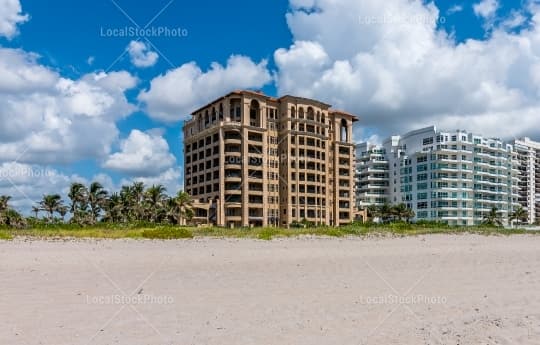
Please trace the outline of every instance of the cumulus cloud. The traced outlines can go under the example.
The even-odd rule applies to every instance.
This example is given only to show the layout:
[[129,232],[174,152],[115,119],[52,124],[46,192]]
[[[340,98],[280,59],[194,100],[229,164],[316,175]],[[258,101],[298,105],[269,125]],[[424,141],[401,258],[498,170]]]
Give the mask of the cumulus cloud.
[[54,194],[59,193],[66,199],[69,186],[72,181],[77,180],[85,180],[76,175],[66,175],[55,169],[50,167],[37,165],[12,162],[0,163],[0,195],[8,195],[13,197],[10,203],[16,209],[29,215],[31,208],[37,204],[45,194]]
[[[291,0],[291,11],[286,17],[295,42],[289,48],[276,50],[274,57],[277,67],[277,86],[279,94],[292,94],[319,99],[359,115],[359,126],[374,128],[383,136],[433,124],[440,124],[449,129],[457,127],[505,138],[523,135],[540,136],[537,117],[540,112],[540,49],[540,11],[531,6],[527,9],[533,13],[531,24],[517,33],[508,31],[504,26],[495,27],[490,37],[483,40],[470,39],[459,44],[438,25],[439,9],[431,2],[400,0],[379,1],[375,0],[315,0],[307,1]],[[382,13],[392,14],[375,21]],[[391,25],[383,20],[393,20]]]
[[22,8],[19,0],[0,0],[0,36],[4,36],[8,39],[12,39],[14,37],[18,34],[18,25],[24,23],[29,20],[29,16],[22,13]]
[[133,176],[153,177],[159,175],[173,166],[176,161],[175,157],[170,153],[167,141],[162,137],[162,133],[156,130],[144,132],[137,130],[132,130],[128,137],[121,142],[120,151],[110,155],[103,165],[106,168],[118,171]]
[[241,56],[232,56],[228,59],[226,67],[214,62],[208,71],[203,72],[199,66],[194,62],[187,63],[181,66],[155,78],[151,81],[149,89],[140,93],[138,99],[146,104],[149,116],[160,121],[169,122],[174,122],[186,119],[193,110],[231,90],[239,88],[260,88],[272,80],[267,67],[267,61],[264,60],[257,64],[247,57]]
[[23,163],[69,163],[82,159],[100,158],[109,154],[111,146],[118,137],[116,121],[132,113],[137,108],[126,99],[125,92],[137,85],[137,79],[126,72],[98,72],[87,74],[76,80],[63,77],[53,70],[38,63],[38,55],[16,49],[0,48],[0,74],[4,77],[0,78],[0,121],[2,125],[0,132],[0,162],[16,160]]
[[172,167],[168,169],[155,176],[125,178],[121,180],[121,185],[128,185],[134,182],[143,182],[146,187],[162,184],[167,190],[167,194],[172,196],[176,194],[179,190],[183,189],[183,185],[181,169],[178,167]]
[[158,59],[158,54],[150,49],[149,45],[143,42],[139,41],[131,41],[126,49],[129,54],[132,64],[140,68],[144,68],[153,66],[157,63]]
[[498,0],[483,0],[473,5],[473,9],[475,14],[480,17],[485,18],[490,18],[494,16],[499,7],[499,3]]

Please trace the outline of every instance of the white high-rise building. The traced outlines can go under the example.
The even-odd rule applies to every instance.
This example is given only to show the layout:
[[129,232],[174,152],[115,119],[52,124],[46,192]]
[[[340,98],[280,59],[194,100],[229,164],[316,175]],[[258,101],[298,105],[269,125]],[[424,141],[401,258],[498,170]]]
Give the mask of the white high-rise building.
[[389,178],[389,167],[385,149],[369,143],[363,143],[356,146],[356,176],[357,180],[356,189],[356,204],[358,209],[363,209],[370,205],[381,205],[389,202],[388,198]]
[[[384,152],[388,165],[388,187],[386,196],[390,204],[404,203],[416,213],[415,220],[435,220],[454,225],[472,225],[479,224],[484,220],[484,216],[496,207],[506,224],[510,213],[518,206],[518,186],[517,153],[513,151],[513,146],[498,139],[490,139],[460,130],[453,132],[441,132],[433,126],[410,132],[402,136],[393,136],[387,139],[381,147],[372,147],[371,151]],[[365,174],[359,174],[357,185],[361,191],[369,189],[370,181]]]
[[519,202],[528,214],[528,223],[531,224],[536,223],[540,218],[540,142],[535,142],[528,138],[524,138],[514,141],[514,148],[517,153],[519,176]]

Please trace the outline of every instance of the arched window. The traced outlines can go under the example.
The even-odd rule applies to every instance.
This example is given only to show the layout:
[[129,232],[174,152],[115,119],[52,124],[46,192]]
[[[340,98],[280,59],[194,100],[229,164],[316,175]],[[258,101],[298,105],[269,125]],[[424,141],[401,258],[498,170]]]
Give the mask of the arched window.
[[261,126],[260,121],[260,105],[258,101],[256,100],[252,100],[250,106],[250,125],[259,127]]
[[296,108],[293,106],[291,109],[291,118],[296,118]]
[[210,121],[209,113],[207,109],[205,112],[205,117],[204,122],[205,120],[205,125],[209,123]]
[[300,119],[304,119],[304,111],[303,107],[300,107],[299,109],[298,116],[299,114],[298,118]]
[[326,114],[322,113],[321,118],[321,123],[323,123],[324,125],[325,121],[325,115]]
[[223,112],[224,112],[223,108],[223,104],[221,103],[220,102],[219,109],[219,119],[222,120],[223,120],[224,115]]
[[215,107],[213,107],[212,110],[212,122],[215,122],[217,118],[217,113]]
[[340,135],[340,141],[343,142],[348,142],[349,135],[348,130],[348,125],[346,120],[344,119],[341,120]]
[[312,121],[316,120],[315,119],[314,109],[312,107],[308,107],[307,112],[307,119]]

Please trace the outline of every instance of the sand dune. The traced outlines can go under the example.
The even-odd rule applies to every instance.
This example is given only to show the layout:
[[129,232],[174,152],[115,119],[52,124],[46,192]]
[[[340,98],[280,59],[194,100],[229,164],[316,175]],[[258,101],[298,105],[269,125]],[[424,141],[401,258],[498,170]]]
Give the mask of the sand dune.
[[199,239],[187,241],[24,241],[0,242],[0,344],[56,345],[91,344],[307,344],[540,344],[540,237],[528,236],[496,237],[435,235],[415,238],[378,239],[336,239],[306,238],[266,241],[219,239]]

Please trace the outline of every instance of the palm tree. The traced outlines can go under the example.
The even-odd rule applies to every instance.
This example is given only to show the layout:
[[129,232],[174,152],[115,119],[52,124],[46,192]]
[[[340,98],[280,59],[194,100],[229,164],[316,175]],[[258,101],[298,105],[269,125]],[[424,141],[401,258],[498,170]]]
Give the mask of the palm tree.
[[124,206],[122,198],[119,193],[113,193],[107,200],[104,206],[105,213],[104,220],[108,222],[118,222],[123,221],[123,214]]
[[146,190],[145,195],[145,202],[148,208],[149,219],[151,222],[155,222],[159,216],[160,210],[164,206],[164,202],[167,196],[165,195],[166,189],[163,185],[154,185]]
[[400,203],[400,204],[393,206],[391,210],[391,214],[399,221],[402,221],[408,214],[408,210],[407,206],[403,203]]
[[367,212],[369,219],[370,217],[372,221],[377,218],[381,218],[381,216],[380,207],[376,205],[369,205],[367,208]]
[[522,223],[526,223],[528,220],[528,214],[526,210],[521,206],[520,206],[518,207],[517,207],[511,215],[510,214],[509,220],[512,224],[512,221],[516,220],[518,225]]
[[56,194],[52,194],[50,195],[44,195],[42,200],[39,203],[41,209],[49,214],[49,221],[53,222],[54,213],[59,212],[64,207],[63,202],[63,201],[60,195]]
[[68,196],[71,200],[70,211],[73,215],[71,222],[79,224],[87,223],[88,215],[87,209],[88,205],[88,190],[83,184],[75,182],[71,184],[70,189]]
[[11,198],[11,196],[2,195],[1,197],[0,195],[0,225],[7,225],[7,216],[6,214],[9,209],[9,202]]
[[70,185],[70,190],[67,196],[71,199],[70,212],[74,214],[82,207],[83,203],[84,205],[87,201],[87,195],[88,191],[85,186],[81,183],[75,182]]
[[134,182],[130,189],[131,189],[132,206],[132,212],[136,220],[138,221],[142,220],[144,212],[143,200],[144,196],[145,187],[143,182]]
[[379,207],[379,215],[381,218],[383,222],[383,223],[388,221],[391,218],[392,214],[392,207],[390,204],[386,203],[385,203]]
[[36,220],[37,220],[39,215],[40,209],[38,206],[32,206],[32,211],[34,214]]
[[403,214],[403,216],[408,224],[409,223],[410,223],[412,219],[416,216],[415,212],[410,208],[407,207],[407,208]]
[[0,213],[7,211],[9,207],[9,201],[11,200],[11,196],[2,195],[1,197],[0,195]]
[[184,225],[185,220],[189,220],[193,217],[193,213],[192,206],[193,202],[190,195],[183,191],[179,191],[177,195],[173,199],[173,207],[171,211],[175,219],[177,224]]
[[502,220],[500,213],[496,207],[493,207],[484,217],[483,224],[489,226],[496,226],[498,227],[503,225]]
[[0,214],[0,224],[6,225],[10,227],[18,228],[22,228],[26,226],[26,220],[16,211],[10,208],[9,208]]
[[108,192],[104,188],[99,182],[92,182],[88,190],[88,203],[90,208],[92,223],[96,223],[107,200]]

